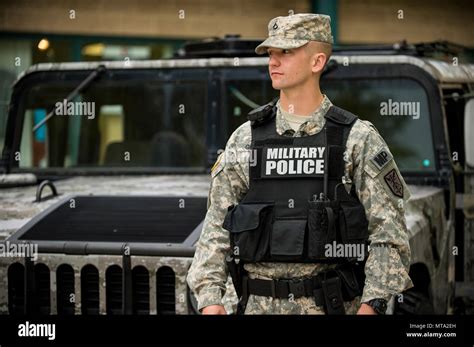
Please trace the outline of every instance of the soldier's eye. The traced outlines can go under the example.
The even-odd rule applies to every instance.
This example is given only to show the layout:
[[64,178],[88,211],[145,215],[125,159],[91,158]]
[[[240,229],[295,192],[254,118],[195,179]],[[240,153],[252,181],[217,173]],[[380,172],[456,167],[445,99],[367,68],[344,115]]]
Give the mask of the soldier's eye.
[[287,49],[284,49],[282,50],[283,54],[287,54],[291,53],[291,50]]

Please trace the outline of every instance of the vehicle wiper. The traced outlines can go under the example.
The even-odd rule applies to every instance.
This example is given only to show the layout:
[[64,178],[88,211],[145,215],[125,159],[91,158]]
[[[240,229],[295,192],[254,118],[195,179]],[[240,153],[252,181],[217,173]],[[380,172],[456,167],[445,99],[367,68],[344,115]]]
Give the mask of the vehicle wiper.
[[[92,83],[97,77],[103,73],[106,69],[104,65],[99,65],[96,69],[81,82],[66,98],[66,103],[70,101],[76,97],[81,91]],[[43,125],[52,117],[55,115],[55,107],[53,110],[48,113],[45,118],[41,120],[38,124],[33,127],[33,133],[39,129]]]
[[253,109],[258,107],[261,106],[253,101],[247,97],[241,92],[236,88],[232,86],[229,86],[229,89],[232,94],[233,95],[240,101],[244,104]]

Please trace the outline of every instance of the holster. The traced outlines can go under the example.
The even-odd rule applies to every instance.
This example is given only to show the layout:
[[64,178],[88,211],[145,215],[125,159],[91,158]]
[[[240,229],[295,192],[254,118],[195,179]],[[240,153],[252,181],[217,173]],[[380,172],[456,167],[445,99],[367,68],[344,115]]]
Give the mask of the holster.
[[341,279],[338,277],[334,277],[332,278],[323,280],[321,284],[324,297],[324,307],[327,314],[338,314],[343,315],[345,314],[344,301],[342,296]]

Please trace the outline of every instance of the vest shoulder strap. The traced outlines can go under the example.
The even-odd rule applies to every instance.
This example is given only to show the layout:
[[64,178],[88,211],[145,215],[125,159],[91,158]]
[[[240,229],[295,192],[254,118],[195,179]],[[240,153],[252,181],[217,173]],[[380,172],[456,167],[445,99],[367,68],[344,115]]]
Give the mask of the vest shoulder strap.
[[275,98],[275,99],[268,103],[255,109],[251,110],[248,114],[248,118],[251,122],[252,126],[260,124],[265,122],[271,119],[276,115],[276,111],[275,106],[278,99],[279,98]]
[[343,125],[350,125],[354,123],[358,118],[358,117],[350,112],[338,107],[333,105],[330,108],[324,117],[334,122],[335,123]]

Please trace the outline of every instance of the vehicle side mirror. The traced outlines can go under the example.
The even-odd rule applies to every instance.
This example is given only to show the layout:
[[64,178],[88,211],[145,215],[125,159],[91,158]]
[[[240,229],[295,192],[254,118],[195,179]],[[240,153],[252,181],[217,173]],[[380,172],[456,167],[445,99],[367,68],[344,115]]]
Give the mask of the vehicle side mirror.
[[474,167],[474,99],[469,99],[465,105],[464,120],[464,129],[465,149],[466,163],[468,167]]

